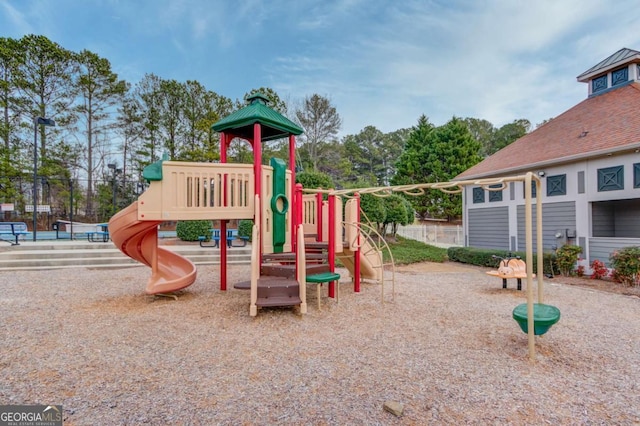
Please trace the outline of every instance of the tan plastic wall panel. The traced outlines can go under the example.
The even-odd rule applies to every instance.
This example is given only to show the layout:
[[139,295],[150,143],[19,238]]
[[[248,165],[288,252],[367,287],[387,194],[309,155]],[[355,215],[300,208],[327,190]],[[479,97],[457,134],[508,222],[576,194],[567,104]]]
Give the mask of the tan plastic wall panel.
[[348,249],[352,251],[356,251],[358,246],[358,233],[359,231],[356,225],[357,211],[357,204],[355,199],[350,199],[346,202],[345,211],[345,238],[349,245]]
[[328,233],[329,235],[327,223],[328,224],[329,211],[328,206],[328,201],[323,201],[322,204],[322,218],[323,222],[322,231],[322,241],[328,241]]
[[[182,162],[166,161],[163,165],[163,181],[152,181],[149,189],[138,198],[138,220],[207,220],[230,219],[252,219],[254,214],[254,183],[253,166],[249,164],[231,164]],[[226,198],[224,192],[226,182]]]
[[162,208],[163,186],[163,181],[151,181],[148,189],[138,197],[138,220],[144,221],[151,220],[162,220]]
[[273,168],[270,166],[262,166],[262,191],[263,207],[261,219],[262,250],[263,254],[270,254],[274,252],[273,243],[273,233],[272,224],[273,212],[271,206],[271,200],[273,196]]
[[316,198],[315,194],[307,194],[303,196],[303,223],[302,223],[305,234],[317,234],[316,209]]
[[[343,203],[341,197],[337,196],[335,203],[335,217],[336,219],[334,224],[335,230],[335,239],[334,244],[336,253],[341,253],[343,250],[342,219]],[[328,228],[328,225],[322,228]]]

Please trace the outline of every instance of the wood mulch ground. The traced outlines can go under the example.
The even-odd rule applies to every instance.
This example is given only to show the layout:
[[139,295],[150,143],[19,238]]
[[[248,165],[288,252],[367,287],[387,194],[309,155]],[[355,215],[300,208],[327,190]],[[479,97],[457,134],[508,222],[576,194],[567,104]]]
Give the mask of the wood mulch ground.
[[[637,297],[640,298],[640,286],[627,286],[616,282],[609,278],[605,279],[592,279],[588,276],[579,277],[577,276],[565,276],[557,275],[552,278],[545,278],[545,281],[559,283],[591,289],[605,292]],[[426,262],[413,264],[396,266],[396,270],[400,272],[462,272],[466,269],[474,269],[482,271],[488,271],[493,269],[491,268],[480,267],[453,262],[435,263]]]

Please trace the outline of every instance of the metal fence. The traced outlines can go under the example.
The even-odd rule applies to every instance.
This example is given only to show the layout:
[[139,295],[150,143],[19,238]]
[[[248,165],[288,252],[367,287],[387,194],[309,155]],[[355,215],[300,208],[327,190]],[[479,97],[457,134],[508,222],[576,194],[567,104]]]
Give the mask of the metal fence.
[[398,228],[397,235],[407,238],[416,240],[428,244],[440,247],[464,246],[464,230],[462,226],[458,225],[410,225],[408,226],[401,226]]

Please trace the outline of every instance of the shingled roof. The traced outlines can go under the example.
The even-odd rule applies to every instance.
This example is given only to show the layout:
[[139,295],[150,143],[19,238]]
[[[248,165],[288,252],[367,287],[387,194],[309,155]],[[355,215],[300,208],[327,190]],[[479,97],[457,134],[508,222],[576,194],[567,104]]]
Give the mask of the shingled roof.
[[519,139],[456,177],[457,180],[501,176],[535,170],[541,167],[573,162],[588,158],[640,148],[640,83],[635,82],[613,90],[588,98],[537,129]]

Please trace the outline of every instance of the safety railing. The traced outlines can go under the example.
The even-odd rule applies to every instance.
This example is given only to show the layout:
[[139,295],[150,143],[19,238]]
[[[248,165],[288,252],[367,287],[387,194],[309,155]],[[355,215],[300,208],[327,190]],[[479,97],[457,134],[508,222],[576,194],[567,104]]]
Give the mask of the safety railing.
[[192,163],[187,162],[165,161],[162,165],[162,181],[152,181],[149,188],[138,198],[138,220],[186,220],[247,219],[253,218],[254,210],[254,177],[253,166],[249,164]]

